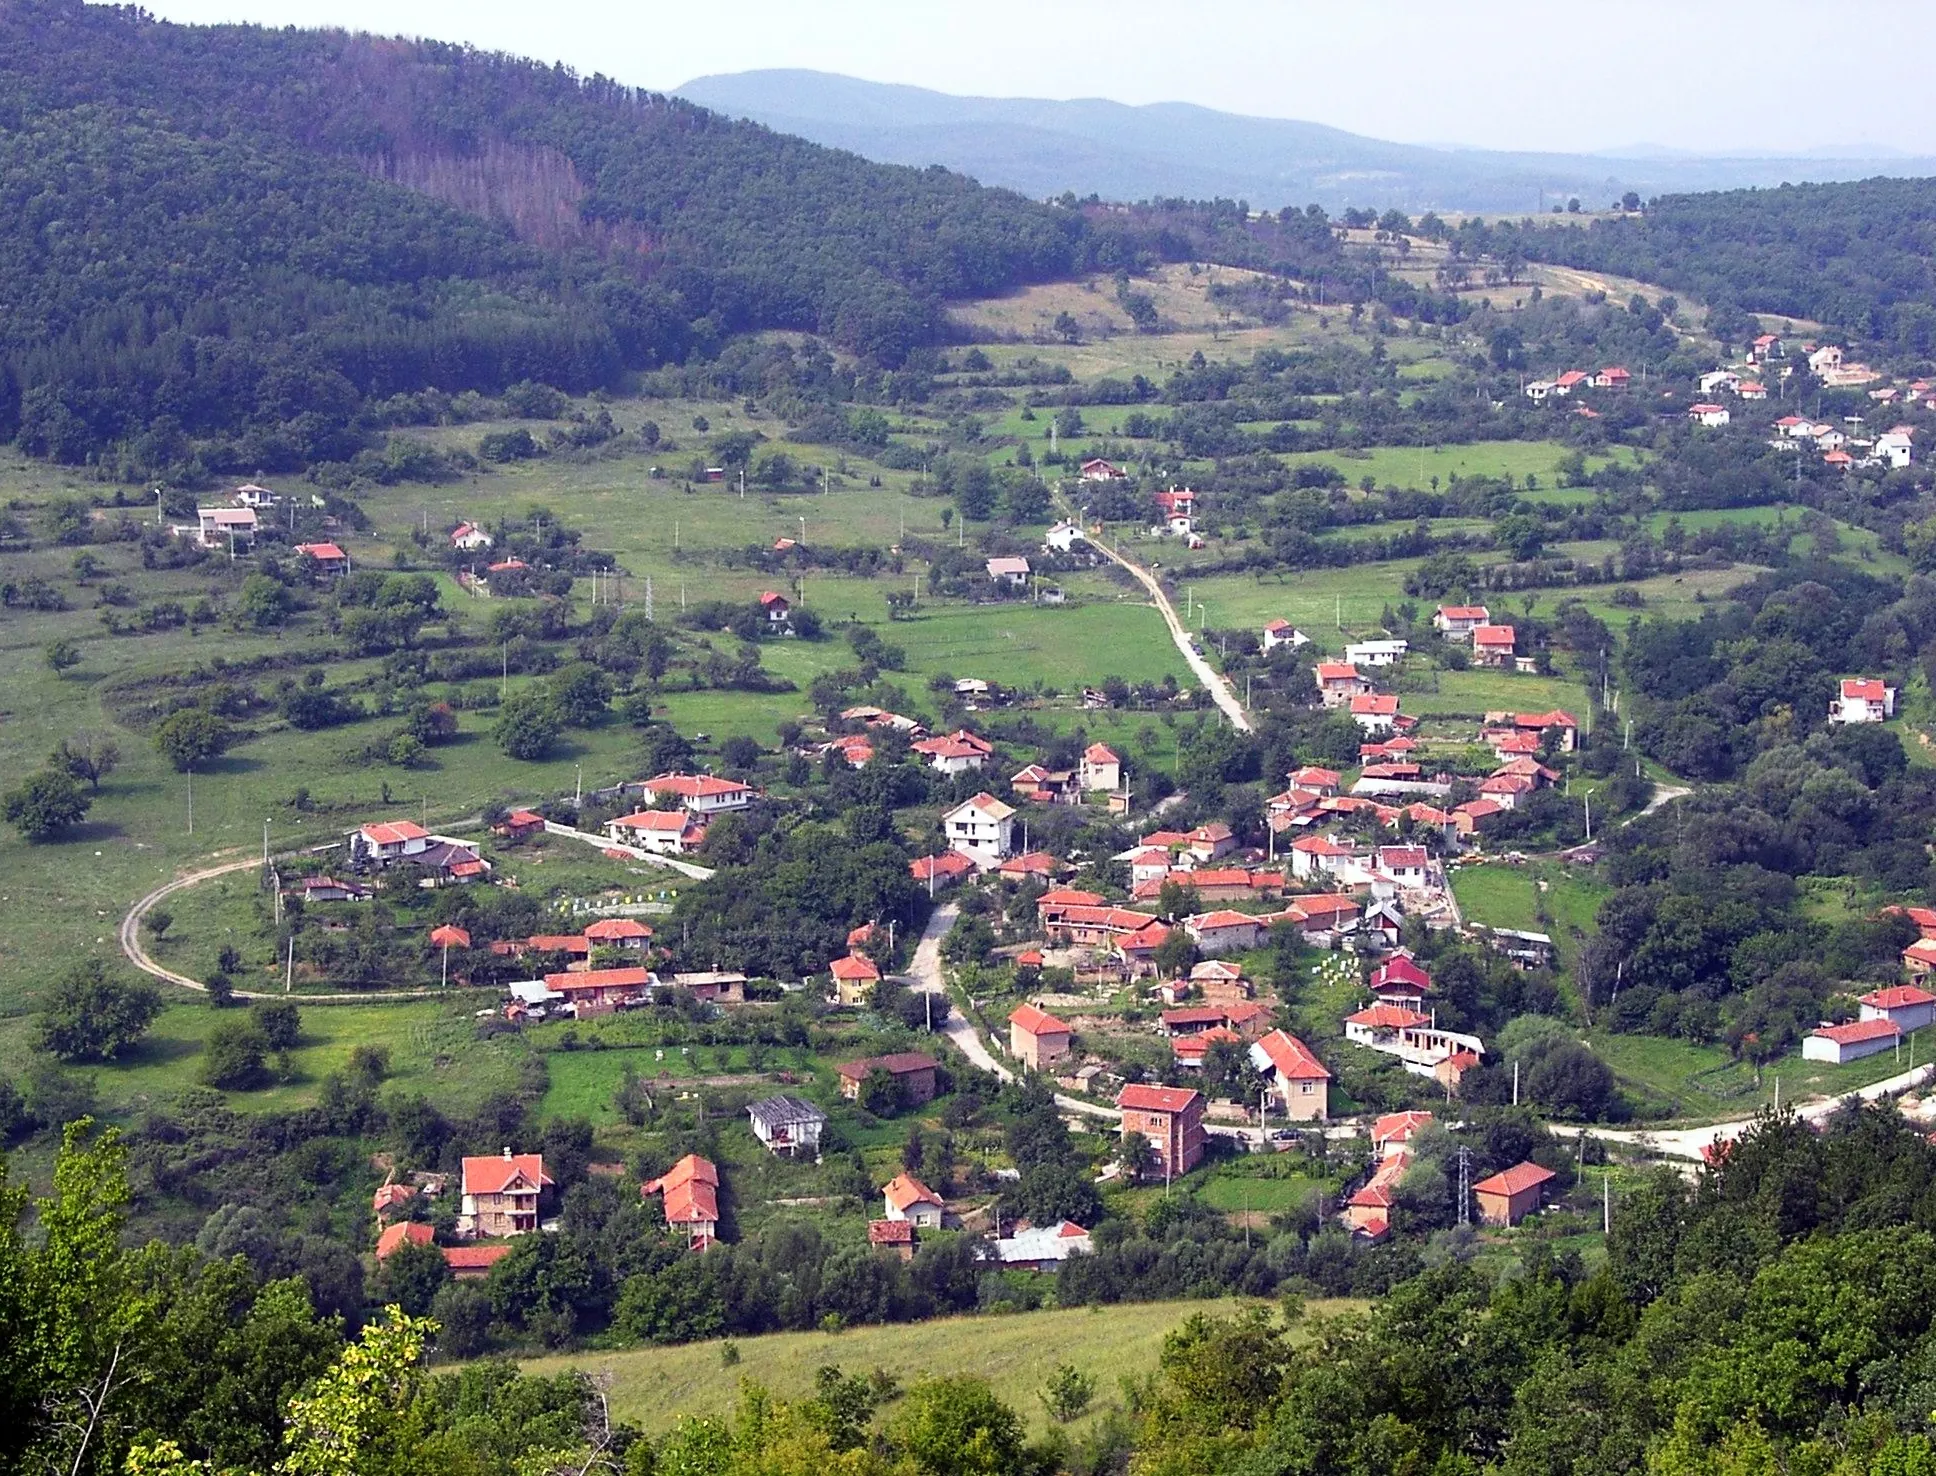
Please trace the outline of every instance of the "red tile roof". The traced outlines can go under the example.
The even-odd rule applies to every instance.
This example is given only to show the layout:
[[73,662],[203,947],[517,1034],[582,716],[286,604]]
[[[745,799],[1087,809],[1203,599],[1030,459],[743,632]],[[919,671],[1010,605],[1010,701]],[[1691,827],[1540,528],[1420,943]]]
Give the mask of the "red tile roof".
[[882,1246],[912,1245],[914,1241],[914,1228],[910,1221],[898,1220],[870,1220],[868,1227],[868,1240],[871,1245]]
[[1501,646],[1510,648],[1515,644],[1516,638],[1514,628],[1510,626],[1481,625],[1474,629],[1473,638],[1477,646]]
[[1043,893],[1037,900],[1038,909],[1049,906],[1094,906],[1102,904],[1104,900],[1102,895],[1078,889],[1065,887],[1052,889]]
[[1552,1171],[1529,1161],[1525,1161],[1473,1185],[1473,1193],[1507,1196],[1515,1196],[1528,1190],[1542,1186],[1557,1177]]
[[549,991],[563,994],[619,988],[638,988],[651,984],[653,979],[651,971],[643,966],[634,966],[547,974],[544,980]]
[[1202,1101],[1200,1094],[1192,1089],[1174,1088],[1132,1083],[1122,1088],[1116,1099],[1116,1106],[1121,1109],[1172,1114],[1179,1114]]
[[883,1192],[887,1203],[904,1212],[918,1204],[943,1205],[943,1199],[919,1180],[904,1172],[885,1185]]
[[1821,1027],[1811,1032],[1812,1036],[1829,1040],[1839,1045],[1857,1044],[1878,1039],[1896,1038],[1902,1033],[1897,1025],[1885,1018]]
[[1330,1079],[1332,1075],[1305,1043],[1288,1032],[1278,1028],[1256,1041],[1256,1048],[1263,1053],[1277,1072],[1287,1079]]
[[1851,699],[1861,699],[1874,702],[1882,702],[1886,700],[1886,684],[1880,679],[1844,679],[1841,684],[1841,691],[1844,698]]
[[486,1194],[504,1192],[507,1187],[520,1180],[534,1189],[551,1185],[553,1181],[545,1174],[542,1154],[466,1156],[462,1160],[462,1192],[466,1194]]
[[851,982],[878,980],[881,976],[878,967],[868,958],[854,953],[844,957],[835,959],[829,966],[829,971],[835,979]]
[[429,1245],[434,1241],[434,1229],[427,1223],[406,1221],[393,1224],[385,1228],[378,1237],[375,1248],[375,1257],[380,1263],[406,1244]]
[[1861,997],[1861,1003],[1877,1009],[1890,1010],[1925,1005],[1936,1004],[1936,995],[1913,985],[1898,985],[1877,990]]
[[1398,1029],[1409,1028],[1429,1023],[1430,1016],[1398,1006],[1385,1003],[1377,1003],[1346,1017],[1346,1025],[1358,1025],[1376,1029]]
[[429,935],[431,946],[439,948],[450,947],[467,948],[471,947],[471,936],[465,929],[451,924],[445,924],[432,930]]
[[586,927],[583,933],[588,940],[597,941],[649,938],[653,936],[653,929],[631,918],[608,918],[596,921]]
[[1433,1113],[1417,1110],[1407,1110],[1382,1116],[1375,1120],[1371,1135],[1374,1146],[1381,1146],[1387,1142],[1408,1142],[1419,1130],[1433,1121]]
[[665,1218],[668,1225],[716,1224],[719,1218],[717,1199],[719,1176],[717,1168],[712,1162],[695,1154],[688,1154],[677,1162],[663,1175],[641,1186],[641,1195],[663,1194]]
[[375,844],[395,844],[415,839],[427,838],[429,832],[413,822],[382,822],[363,825],[359,830],[365,838]]
[[1008,1015],[1008,1022],[1027,1033],[1038,1037],[1047,1034],[1068,1034],[1072,1033],[1069,1025],[1031,1003],[1024,1002]]
[[487,1270],[511,1251],[512,1247],[508,1244],[492,1244],[448,1247],[442,1251],[447,1265],[453,1272],[467,1270]]

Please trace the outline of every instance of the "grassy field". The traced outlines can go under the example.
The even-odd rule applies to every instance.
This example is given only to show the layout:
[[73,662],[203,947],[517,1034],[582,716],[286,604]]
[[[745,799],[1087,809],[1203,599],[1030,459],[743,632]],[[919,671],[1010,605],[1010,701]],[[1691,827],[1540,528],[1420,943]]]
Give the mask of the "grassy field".
[[[1906,1044],[1901,1058],[1888,1051],[1840,1067],[1791,1057],[1757,1070],[1751,1064],[1736,1061],[1724,1048],[1659,1037],[1594,1031],[1589,1038],[1593,1048],[1628,1086],[1638,1088],[1676,1120],[1703,1121],[1745,1118],[1775,1101],[1777,1079],[1781,1101],[1788,1103],[1847,1093],[1909,1069],[1911,1047]],[[1934,1046],[1927,1041],[1914,1048],[1917,1061],[1926,1060]]]
[[[855,1327],[838,1333],[788,1333],[736,1340],[739,1364],[722,1368],[719,1341],[526,1361],[525,1370],[544,1375],[575,1368],[611,1378],[612,1415],[657,1434],[684,1417],[728,1414],[734,1408],[741,1380],[760,1384],[782,1398],[795,1399],[810,1393],[816,1368],[833,1363],[854,1374],[883,1368],[906,1384],[921,1377],[973,1373],[989,1379],[996,1393],[1039,1429],[1046,1420],[1038,1395],[1050,1372],[1065,1362],[1097,1377],[1100,1407],[1113,1403],[1117,1378],[1139,1376],[1154,1368],[1164,1335],[1194,1314],[1227,1315],[1244,1304],[1229,1300],[1125,1303],[1114,1306],[954,1318],[912,1325]],[[1306,1319],[1356,1310],[1362,1304],[1345,1301],[1310,1302]]]
[[1458,867],[1450,873],[1454,894],[1467,921],[1485,926],[1538,931],[1536,882],[1528,868],[1501,864]]
[[[1283,458],[1290,465],[1309,464],[1335,467],[1354,488],[1369,476],[1377,485],[1422,489],[1449,482],[1454,476],[1506,477],[1521,485],[1532,475],[1542,487],[1555,485],[1560,462],[1570,449],[1557,441],[1482,441],[1466,444],[1429,447],[1378,447],[1359,452],[1327,451],[1294,454]],[[1635,462],[1635,453],[1623,447],[1618,455],[1589,458],[1588,469],[1593,471],[1614,461]]]

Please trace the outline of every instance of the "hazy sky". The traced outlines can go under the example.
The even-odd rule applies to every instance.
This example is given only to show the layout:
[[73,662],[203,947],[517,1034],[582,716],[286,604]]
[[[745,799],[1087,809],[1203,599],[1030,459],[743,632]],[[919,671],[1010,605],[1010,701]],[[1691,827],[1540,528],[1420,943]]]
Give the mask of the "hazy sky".
[[1643,142],[1702,152],[1856,145],[1936,155],[1936,90],[1925,80],[1936,58],[1936,32],[1919,6],[1866,0],[1768,0],[1747,9],[1664,0],[1542,6],[1493,0],[1014,0],[942,4],[908,0],[730,0],[680,4],[599,0],[148,0],[149,9],[169,19],[323,25],[434,37],[527,55],[664,91],[702,74],[800,66],[960,93],[1063,98],[1100,95],[1131,103],[1182,99],[1235,112],[1316,121],[1391,140],[1564,151],[1616,148]]

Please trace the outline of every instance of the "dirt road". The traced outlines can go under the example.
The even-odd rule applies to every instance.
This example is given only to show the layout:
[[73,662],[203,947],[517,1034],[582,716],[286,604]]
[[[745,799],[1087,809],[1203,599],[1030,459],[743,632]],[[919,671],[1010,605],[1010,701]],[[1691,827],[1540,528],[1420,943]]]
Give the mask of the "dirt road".
[[1091,540],[1102,553],[1129,573],[1146,589],[1165,620],[1174,643],[1191,670],[1210,693],[1217,705],[1239,731],[1253,732],[1252,725],[1240,701],[1227,681],[1198,650],[1160,583],[1151,572],[1102,543]]
[[[179,987],[206,993],[207,985],[159,964],[146,950],[140,939],[140,922],[148,912],[167,897],[185,889],[226,875],[257,868],[262,864],[260,856],[252,854],[243,860],[232,861],[184,874],[144,895],[134,903],[120,924],[118,939],[122,952],[136,968],[160,980]],[[459,993],[464,986],[453,986],[449,989],[288,995],[301,1003],[372,1003],[394,1000],[442,997]],[[282,993],[235,990],[235,999],[283,998]]]

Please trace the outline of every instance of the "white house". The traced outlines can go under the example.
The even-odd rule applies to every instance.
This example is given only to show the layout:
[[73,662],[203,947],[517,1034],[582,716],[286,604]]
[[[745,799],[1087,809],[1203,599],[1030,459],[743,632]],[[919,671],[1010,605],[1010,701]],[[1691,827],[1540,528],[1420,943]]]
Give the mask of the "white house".
[[1824,1025],[1803,1039],[1802,1054],[1804,1059],[1841,1064],[1892,1049],[1900,1039],[1903,1032],[1893,1021],[1885,1018],[1872,1018],[1840,1025]]
[[1044,547],[1052,552],[1068,554],[1076,544],[1086,541],[1084,532],[1078,525],[1066,522],[1059,522],[1048,530],[1044,538]]
[[1322,832],[1301,837],[1292,844],[1292,874],[1300,880],[1312,880],[1337,873],[1340,868],[1356,860],[1359,853],[1330,834]]
[[1405,657],[1408,649],[1408,642],[1402,639],[1382,639],[1349,644],[1344,649],[1345,660],[1355,666],[1368,667],[1387,667],[1395,665]]
[[1112,749],[1100,742],[1094,742],[1083,752],[1078,771],[1080,788],[1086,792],[1113,792],[1119,790],[1122,784],[1121,759]]
[[704,840],[705,828],[697,823],[682,809],[659,811],[643,811],[617,818],[607,822],[607,834],[615,842],[659,854],[683,854],[697,848]]
[[461,523],[450,533],[450,541],[453,547],[465,551],[475,551],[488,549],[493,546],[494,538],[479,525],[466,521]]
[[943,1223],[944,1203],[941,1196],[913,1176],[904,1172],[885,1185],[883,1191],[885,1219],[909,1222],[918,1229],[940,1229]]
[[1208,954],[1217,955],[1246,952],[1260,946],[1266,926],[1261,918],[1225,908],[1185,918],[1183,925],[1187,934]]
[[1877,437],[1873,447],[1876,458],[1886,463],[1892,469],[1902,469],[1910,465],[1912,458],[1912,444],[1910,436],[1906,431],[1892,430]]
[[423,853],[431,847],[432,839],[427,831],[412,821],[365,824],[347,837],[347,848],[351,862],[384,864]]
[[1426,887],[1429,880],[1429,857],[1425,848],[1420,846],[1384,846],[1377,851],[1376,870],[1403,887],[1418,889]]
[[942,818],[944,831],[950,848],[964,855],[984,869],[991,868],[1013,852],[1014,820],[1015,811],[1008,805],[983,792],[945,812]]
[[675,771],[628,783],[624,789],[637,789],[648,806],[655,806],[668,798],[676,798],[684,809],[697,815],[707,815],[748,808],[754,792],[747,784],[710,775],[680,773]]
[[228,547],[234,544],[252,545],[258,532],[258,515],[253,507],[197,507],[197,540],[203,547],[214,548]]
[[1896,690],[1877,677],[1841,680],[1838,699],[1831,705],[1828,717],[1829,722],[1847,724],[1883,722],[1894,717]]
[[236,488],[233,493],[233,500],[237,506],[254,509],[276,506],[280,499],[273,491],[253,483],[248,483]]
[[1701,375],[1698,382],[1699,393],[1705,397],[1723,391],[1732,393],[1739,390],[1741,382],[1740,376],[1728,370],[1715,370]]
[[1483,605],[1468,606],[1439,606],[1433,618],[1433,625],[1447,640],[1468,641],[1476,628],[1489,624],[1490,618],[1489,610]]
[[1394,729],[1399,712],[1399,698],[1393,694],[1362,693],[1349,698],[1349,712],[1353,719],[1368,736],[1378,737],[1390,734]]
[[923,756],[930,768],[950,776],[982,769],[992,754],[992,746],[977,735],[963,728],[949,734],[916,741],[910,745],[910,750]]
[[985,565],[987,576],[997,583],[1019,588],[1026,585],[1030,574],[1030,564],[1024,556],[1001,556],[988,559]]
[[1719,427],[1729,424],[1731,417],[1730,412],[1726,407],[1716,404],[1703,402],[1691,406],[1687,413],[1689,418],[1706,427]]
[[774,591],[763,591],[759,597],[759,604],[763,615],[770,627],[782,627],[790,624],[790,601],[783,595]]
[[1287,621],[1280,618],[1271,620],[1262,630],[1262,648],[1266,653],[1283,645],[1295,650],[1310,643],[1309,638]]
[[1844,353],[1842,347],[1829,345],[1817,349],[1808,355],[1808,362],[1810,373],[1819,378],[1835,370],[1840,369],[1843,363]]
[[1887,1020],[1905,1034],[1926,1027],[1936,1020],[1936,995],[1916,985],[1898,985],[1876,990],[1860,998],[1860,1020]]
[[1526,397],[1537,402],[1542,402],[1555,392],[1556,386],[1552,381],[1535,380],[1527,383],[1523,391]]

